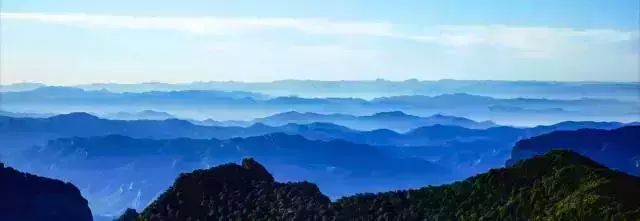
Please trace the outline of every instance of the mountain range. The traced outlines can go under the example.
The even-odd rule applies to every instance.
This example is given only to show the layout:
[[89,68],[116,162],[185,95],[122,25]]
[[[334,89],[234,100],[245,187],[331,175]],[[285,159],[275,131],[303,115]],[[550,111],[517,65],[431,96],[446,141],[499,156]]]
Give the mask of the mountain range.
[[[275,133],[282,133],[302,136],[307,139],[324,141],[343,140],[357,144],[365,144],[378,147],[392,156],[401,157],[415,157],[435,161],[452,163],[457,166],[465,165],[469,168],[483,170],[500,165],[507,159],[515,142],[522,139],[558,130],[574,130],[583,128],[612,129],[632,124],[626,124],[614,122],[564,122],[552,125],[527,128],[519,128],[502,126],[483,129],[471,129],[462,127],[437,125],[421,127],[404,133],[400,133],[386,129],[367,131],[354,130],[346,127],[329,123],[289,124],[275,127],[259,123],[246,127],[231,126],[227,127],[197,125],[187,121],[174,119],[162,120],[108,120],[84,113],[72,113],[44,118],[26,118],[0,117],[0,155],[10,161],[16,158],[11,156],[23,149],[36,145],[45,145],[48,140],[67,137],[88,137],[118,134],[134,138],[171,139],[178,138],[209,139],[227,139],[238,137],[260,136]],[[390,125],[394,123],[386,123],[385,118],[375,118],[383,125]]]
[[[269,94],[275,96],[284,96],[295,95],[305,97],[357,97],[369,98],[385,96],[393,96],[410,94],[415,95],[428,95],[462,93],[469,93],[487,96],[504,97],[556,98],[561,99],[580,97],[627,99],[638,100],[637,91],[640,86],[637,82],[624,83],[608,82],[559,82],[537,81],[510,81],[454,80],[447,80],[429,81],[412,79],[404,81],[391,81],[379,79],[367,81],[324,81],[302,80],[285,80],[270,82],[236,82],[232,81],[226,82],[199,82],[176,84],[154,82],[134,84],[98,83],[73,86],[88,90],[100,90],[104,89],[116,92],[135,92],[158,91],[193,90],[251,91],[257,93]],[[20,91],[36,89],[47,85],[35,83],[18,83],[20,84],[2,85],[2,91]]]
[[[308,180],[318,184],[321,189],[332,198],[365,191],[375,192],[418,187],[428,184],[439,184],[458,180],[502,166],[512,153],[512,148],[517,141],[555,131],[589,128],[613,129],[630,125],[616,122],[564,122],[552,125],[523,128],[500,126],[483,129],[473,129],[456,126],[437,125],[421,127],[402,133],[386,129],[362,131],[330,123],[288,124],[276,127],[258,123],[248,127],[226,127],[197,125],[185,120],[108,120],[84,113],[74,113],[44,118],[28,118],[0,117],[0,155],[5,163],[28,172],[71,181],[79,187],[85,197],[90,200],[93,211],[98,214],[114,214],[127,207],[140,209],[156,197],[180,173],[236,161],[246,156],[251,156],[267,165],[279,180],[290,181]],[[397,112],[391,112],[401,116],[406,116]],[[155,174],[151,178],[145,174]]]
[[529,125],[539,122],[556,122],[562,120],[582,120],[613,119],[619,121],[636,121],[640,99],[623,99],[583,97],[569,99],[496,97],[483,96],[475,94],[459,93],[428,95],[406,95],[382,96],[366,99],[355,97],[316,97],[276,96],[243,91],[191,90],[168,91],[124,92],[113,92],[106,90],[85,90],[73,87],[41,87],[34,90],[2,92],[4,111],[37,113],[42,114],[44,109],[51,113],[62,113],[82,111],[94,113],[102,116],[119,112],[140,112],[146,110],[171,113],[180,118],[199,120],[208,119],[214,116],[216,121],[252,119],[283,112],[294,111],[301,113],[312,112],[326,115],[339,114],[373,115],[380,112],[400,111],[417,115],[428,116],[440,113],[476,119],[491,120],[500,124]]
[[[469,168],[483,170],[497,166],[507,159],[513,145],[518,140],[557,130],[573,130],[583,128],[611,129],[629,125],[615,122],[564,122],[552,125],[527,128],[519,128],[502,126],[483,129],[471,129],[462,127],[437,125],[421,127],[404,133],[400,133],[386,129],[367,131],[354,130],[346,127],[329,123],[289,124],[275,127],[257,123],[247,127],[231,126],[227,127],[197,125],[187,121],[174,119],[162,120],[108,120],[84,113],[73,113],[45,118],[26,118],[0,117],[0,155],[10,161],[15,159],[12,155],[22,149],[37,145],[45,145],[48,140],[67,137],[88,137],[118,134],[134,138],[171,139],[178,138],[211,139],[229,139],[235,137],[261,136],[273,133],[282,133],[302,136],[307,139],[324,141],[343,140],[353,143],[370,145],[379,147],[392,156],[401,157],[414,157],[436,161],[452,163],[457,166],[465,165]],[[387,124],[387,118],[374,118],[382,125],[391,125],[395,119],[391,118]],[[386,115],[384,113],[372,116]],[[405,115],[392,112],[404,117]]]
[[484,129],[498,125],[490,121],[477,122],[466,118],[437,114],[427,117],[423,117],[407,114],[401,111],[381,112],[366,116],[358,116],[346,114],[324,114],[309,112],[302,113],[295,111],[288,111],[261,118],[257,118],[251,121],[240,121],[222,122],[210,120],[195,122],[201,124],[221,126],[248,126],[257,123],[261,123],[272,126],[280,126],[289,124],[331,123],[359,130],[391,129],[397,131],[408,131],[420,127],[438,125],[444,125],[457,126],[476,129]]

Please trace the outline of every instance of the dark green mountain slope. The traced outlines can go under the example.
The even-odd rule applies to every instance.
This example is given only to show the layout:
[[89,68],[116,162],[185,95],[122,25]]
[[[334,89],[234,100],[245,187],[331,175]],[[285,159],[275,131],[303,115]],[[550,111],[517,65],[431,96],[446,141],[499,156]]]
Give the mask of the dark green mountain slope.
[[330,200],[320,192],[316,185],[307,182],[293,183],[277,183],[271,175],[259,164],[251,159],[244,159],[241,166],[234,164],[227,164],[205,170],[197,170],[191,173],[181,175],[170,189],[163,194],[140,214],[139,220],[318,220],[329,219],[335,216],[332,209]]
[[361,194],[340,199],[334,205],[339,212],[339,219],[352,220],[508,220],[640,220],[640,178],[613,171],[573,152],[567,151],[555,150],[543,155],[526,160],[504,169],[496,169],[460,182],[436,187],[427,187],[415,190],[391,192],[375,194]]

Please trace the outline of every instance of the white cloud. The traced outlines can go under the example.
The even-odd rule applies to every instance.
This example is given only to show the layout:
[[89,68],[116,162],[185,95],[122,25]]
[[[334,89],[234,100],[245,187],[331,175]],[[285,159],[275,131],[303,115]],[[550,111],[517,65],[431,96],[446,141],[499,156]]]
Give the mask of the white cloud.
[[63,24],[99,28],[119,28],[134,29],[157,30],[170,30],[187,32],[197,34],[223,35],[227,34],[262,30],[269,29],[290,29],[308,33],[332,35],[354,35],[387,36],[391,35],[391,24],[383,22],[337,22],[326,19],[306,18],[301,19],[295,18],[225,18],[205,16],[199,17],[170,17],[103,15],[96,15],[73,13],[60,14],[42,13],[21,13],[1,12],[1,19],[12,20],[39,21],[39,22]]
[[[243,80],[273,80],[287,78],[312,79],[358,79],[387,78],[399,80],[409,78],[437,79],[442,78],[510,79],[573,80],[637,80],[640,55],[638,51],[638,30],[586,29],[492,25],[434,26],[429,27],[398,25],[388,22],[358,22],[311,18],[226,18],[206,16],[200,17],[169,17],[42,13],[22,13],[0,12],[1,21],[24,21],[68,25],[94,29],[161,30],[217,37],[193,39],[188,36],[177,36],[190,44],[182,44],[173,37],[170,42],[160,36],[153,42],[144,38],[128,39],[136,43],[121,43],[122,39],[106,39],[110,46],[121,46],[128,50],[113,50],[108,46],[90,46],[102,49],[99,53],[110,54],[109,59],[93,59],[95,50],[88,54],[46,57],[46,53],[30,53],[20,56],[24,44],[12,44],[8,41],[21,41],[20,37],[2,39],[7,45],[3,50],[15,50],[8,56],[3,56],[2,72],[13,73],[4,75],[18,79],[41,79],[48,72],[76,72],[74,79],[93,78],[83,73],[100,72],[109,77],[124,81],[152,79],[163,81],[187,81],[193,79],[212,79]],[[291,35],[291,32],[332,37],[312,40]],[[31,40],[28,45],[47,44]],[[49,47],[38,47],[37,51],[47,51]],[[47,64],[35,66],[25,66],[32,63]],[[14,29],[2,27],[8,33]],[[170,56],[182,52],[184,56]],[[162,47],[180,44],[180,47]],[[83,63],[76,61],[88,57]],[[18,29],[23,26],[6,26]],[[121,73],[117,79],[113,73]]]
[[631,41],[638,38],[638,32],[612,30],[606,29],[592,29],[582,30],[566,28],[532,27],[520,27],[500,25],[489,25],[485,26],[441,26],[433,28],[426,35],[413,36],[409,38],[419,41],[430,42],[450,47],[458,48],[465,47],[476,47],[480,46],[514,50],[522,55],[530,57],[547,57],[557,53],[575,52],[598,48],[602,44],[608,44],[620,42]]
[[313,34],[339,36],[363,36],[402,39],[435,44],[450,48],[449,50],[466,49],[476,47],[508,49],[526,57],[548,57],[552,55],[569,51],[578,52],[591,49],[595,46],[633,40],[638,38],[638,32],[607,29],[582,29],[539,27],[526,27],[499,25],[451,26],[427,27],[423,33],[409,33],[400,31],[394,28],[394,24],[387,22],[351,22],[314,18],[227,18],[206,16],[196,17],[172,17],[100,15],[73,13],[23,13],[1,12],[2,20],[20,20],[81,26],[95,28],[115,28],[149,30],[171,30],[196,34],[215,35],[224,35],[243,34],[276,29],[291,30]]

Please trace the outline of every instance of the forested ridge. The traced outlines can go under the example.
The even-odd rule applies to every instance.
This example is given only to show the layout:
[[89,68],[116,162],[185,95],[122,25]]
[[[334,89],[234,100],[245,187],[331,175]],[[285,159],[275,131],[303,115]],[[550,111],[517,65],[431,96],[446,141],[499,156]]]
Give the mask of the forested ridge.
[[574,152],[563,150],[553,150],[546,154],[522,161],[508,168],[496,169],[452,184],[373,194],[367,193],[342,198],[332,203],[312,183],[279,183],[258,163],[251,159],[245,159],[242,165],[228,164],[205,170],[199,170],[181,175],[172,187],[138,215],[127,214],[120,220],[636,220],[640,219],[640,189],[640,178],[611,170]]

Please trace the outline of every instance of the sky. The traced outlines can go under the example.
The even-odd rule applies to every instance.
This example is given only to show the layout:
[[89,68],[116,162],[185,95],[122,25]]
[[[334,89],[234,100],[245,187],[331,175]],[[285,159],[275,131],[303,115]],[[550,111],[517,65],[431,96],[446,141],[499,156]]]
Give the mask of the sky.
[[36,82],[57,85],[66,85],[102,82],[132,83],[143,82],[244,81],[257,82],[287,79],[333,80],[410,79],[432,80],[445,79],[504,80],[598,81],[640,82],[640,0],[565,0],[509,1],[505,0],[449,1],[422,0],[412,1],[358,1],[342,0],[310,1],[288,0],[263,1],[137,0],[84,1],[3,0],[0,10],[0,83]]

